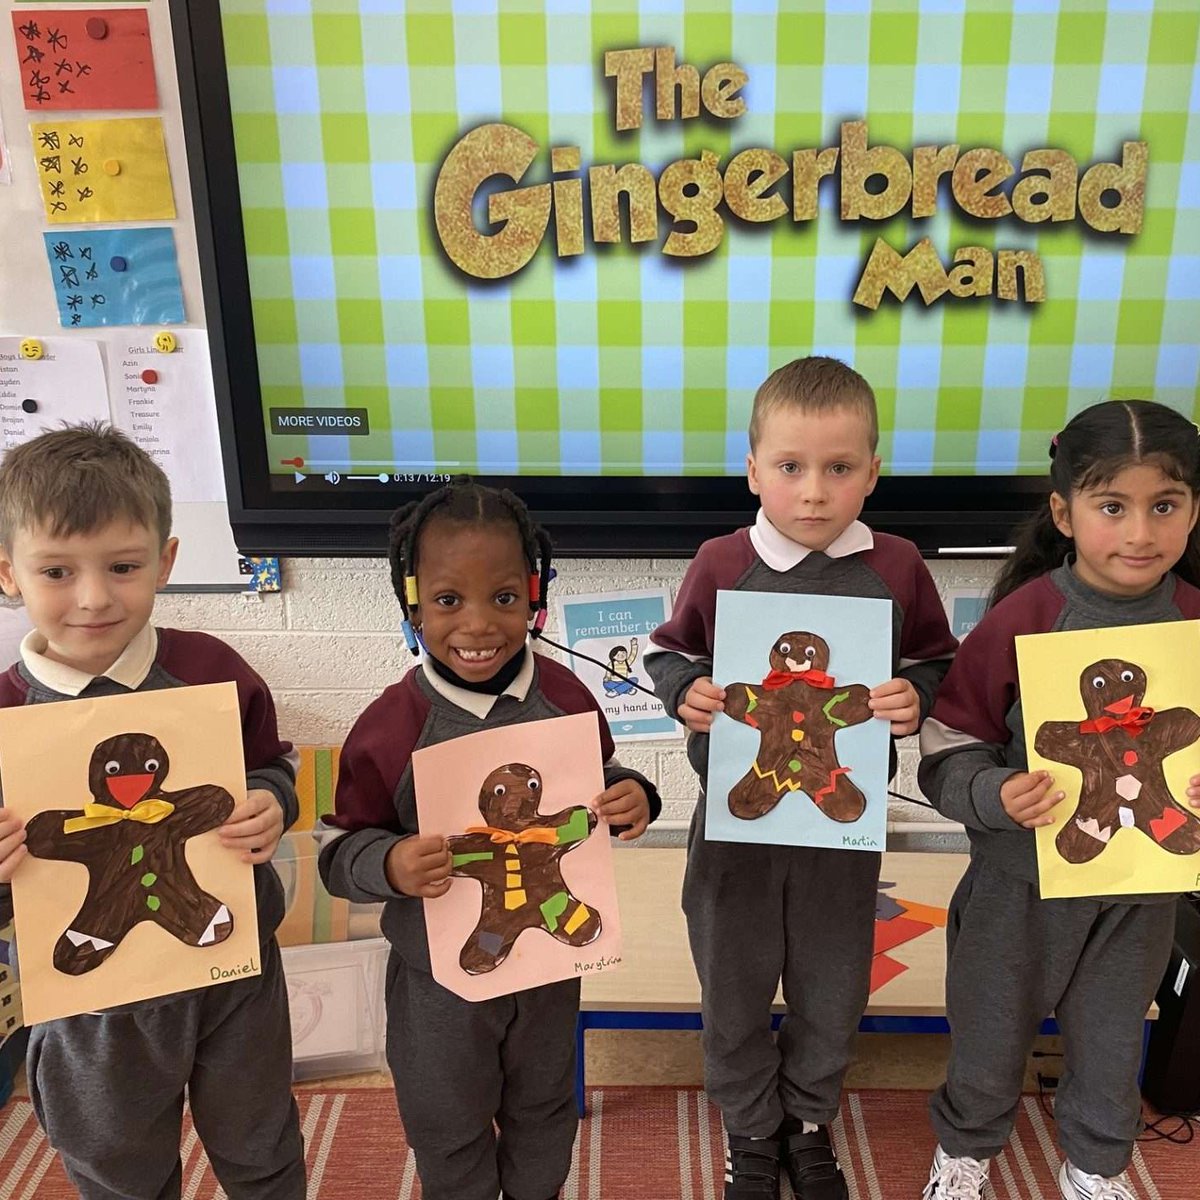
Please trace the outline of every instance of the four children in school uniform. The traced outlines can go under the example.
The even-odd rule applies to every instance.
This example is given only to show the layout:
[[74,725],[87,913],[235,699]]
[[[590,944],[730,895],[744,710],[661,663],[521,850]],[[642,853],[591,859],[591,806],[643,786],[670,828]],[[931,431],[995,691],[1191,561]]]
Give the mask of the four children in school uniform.
[[[953,1056],[931,1110],[938,1142],[925,1200],[975,1200],[1011,1128],[1026,1054],[1040,1020],[1054,1009],[1063,1028],[1067,1068],[1057,1102],[1064,1200],[1128,1200],[1127,1166],[1140,1120],[1136,1079],[1141,1023],[1171,946],[1170,896],[1041,901],[1033,868],[1033,831],[1064,796],[1051,777],[1027,771],[1013,645],[1016,634],[1199,617],[1200,438],[1191,422],[1152,402],[1106,402],[1081,413],[1054,439],[1049,506],[1031,525],[1001,578],[990,610],[958,655],[932,581],[915,548],[858,520],[879,472],[874,394],[860,375],[832,359],[808,358],[776,370],[755,397],[746,474],[762,505],[753,527],[702,545],[683,582],[673,617],[655,633],[644,662],[664,703],[689,729],[688,755],[701,780],[682,899],[703,996],[705,1084],[723,1114],[730,1143],[723,1194],[730,1200],[777,1196],[782,1171],[799,1200],[843,1200],[849,1192],[829,1135],[856,1026],[867,997],[879,855],[865,852],[707,842],[703,835],[708,732],[725,699],[711,675],[717,589],[864,596],[891,601],[894,677],[871,690],[870,709],[897,736],[922,731],[921,783],[939,809],[968,826],[973,856],[950,910],[947,991]],[[167,481],[153,461],[112,429],[85,426],[54,431],[10,452],[0,467],[0,587],[25,604],[34,628],[0,685],[0,704],[10,706],[222,680],[238,683],[249,794],[220,832],[223,843],[255,866],[264,974],[36,1027],[27,1067],[35,1110],[81,1196],[172,1198],[181,1194],[180,1125],[185,1092],[218,1180],[231,1200],[304,1196],[304,1151],[290,1084],[288,1007],[274,930],[283,912],[279,882],[268,860],[296,812],[293,748],[278,735],[270,690],[236,653],[213,637],[152,626],[153,597],[174,563]],[[388,1060],[425,1200],[554,1200],[566,1179],[576,1127],[573,1088],[578,982],[554,983],[475,1004],[454,997],[430,976],[422,901],[448,891],[453,860],[446,842],[418,831],[410,760],[414,749],[471,733],[569,713],[595,713],[605,756],[604,789],[589,805],[620,839],[637,839],[662,808],[653,785],[617,762],[599,707],[567,669],[531,651],[550,583],[550,543],[515,496],[459,480],[396,513],[389,542],[393,584],[421,662],[365,710],[349,735],[319,868],[333,894],[380,902],[392,952],[387,972]],[[22,822],[0,808],[0,897],[28,854]],[[782,978],[787,1011],[777,1042],[769,1035],[769,1006]],[[788,670],[811,667],[805,647],[789,648]],[[1200,807],[1200,776],[1188,796]]]

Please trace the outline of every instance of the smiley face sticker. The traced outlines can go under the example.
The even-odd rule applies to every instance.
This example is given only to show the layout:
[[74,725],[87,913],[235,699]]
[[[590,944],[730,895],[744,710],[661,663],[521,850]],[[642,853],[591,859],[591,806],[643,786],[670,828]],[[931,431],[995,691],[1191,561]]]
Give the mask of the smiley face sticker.
[[42,343],[38,340],[34,338],[24,338],[19,345],[19,352],[22,358],[32,361],[39,360],[44,356],[44,349]]
[[177,348],[177,340],[171,332],[163,330],[155,335],[153,344],[160,353],[167,354],[173,353]]

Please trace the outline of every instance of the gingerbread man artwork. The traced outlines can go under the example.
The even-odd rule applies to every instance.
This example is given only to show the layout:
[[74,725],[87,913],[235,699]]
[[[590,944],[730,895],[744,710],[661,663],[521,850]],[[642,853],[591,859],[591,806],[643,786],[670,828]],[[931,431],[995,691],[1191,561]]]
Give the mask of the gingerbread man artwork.
[[200,889],[184,856],[186,840],[223,824],[234,808],[233,796],[217,785],[202,785],[171,792],[161,787],[171,767],[165,749],[155,737],[142,733],[126,733],[98,743],[91,756],[87,782],[92,799],[82,809],[50,810],[37,814],[26,824],[28,852],[39,858],[80,863],[89,870],[88,890],[80,910],[55,945],[52,962],[60,972],[78,976],[92,970],[111,956],[131,929],[142,921],[152,921],[189,946],[210,946],[224,941],[233,932],[233,919],[224,902]]
[[521,932],[538,928],[561,942],[576,947],[587,945],[601,935],[601,916],[572,894],[562,878],[561,859],[588,839],[597,824],[597,816],[584,806],[574,806],[549,815],[539,812],[543,783],[536,769],[516,762],[491,771],[480,789],[478,806],[485,823],[447,839],[453,860],[452,875],[478,880],[483,885],[481,918],[462,948],[459,961],[465,973],[476,975],[492,971],[504,961]]
[[1200,739],[1200,715],[1183,707],[1158,712],[1141,704],[1148,686],[1144,670],[1135,664],[1111,657],[1089,665],[1079,678],[1086,720],[1044,722],[1037,731],[1034,749],[1044,758],[1077,768],[1083,776],[1077,810],[1057,834],[1055,845],[1065,860],[1076,865],[1094,860],[1122,828],[1136,828],[1172,854],[1192,854],[1200,850],[1200,819],[1174,802],[1164,777],[1163,760]]
[[866,796],[849,779],[850,768],[839,764],[835,740],[838,730],[870,720],[869,689],[863,684],[839,685],[827,671],[830,649],[824,640],[811,632],[793,631],[778,637],[769,655],[770,673],[759,683],[732,683],[725,686],[725,714],[760,732],[760,747],[748,773],[729,791],[728,804],[733,816],[748,820],[760,818],[774,809],[785,794],[801,791],[829,818],[840,823],[854,822],[865,812]]

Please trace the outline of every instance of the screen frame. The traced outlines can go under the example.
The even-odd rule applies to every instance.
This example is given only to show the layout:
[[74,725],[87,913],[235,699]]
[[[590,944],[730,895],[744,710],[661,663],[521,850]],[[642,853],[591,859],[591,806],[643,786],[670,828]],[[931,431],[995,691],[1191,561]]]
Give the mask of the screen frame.
[[[384,491],[342,489],[336,492],[275,491],[271,486],[220,8],[218,0],[169,0],[192,198],[230,520],[236,545],[242,553],[311,556],[379,554],[386,549],[388,520],[395,507],[425,494],[435,483],[419,480],[391,485]],[[560,555],[603,557],[692,555],[703,541],[751,522],[758,503],[741,475],[477,476],[481,482],[517,491],[548,530]],[[981,557],[1006,553],[1016,525],[1047,497],[1046,475],[882,475],[862,514],[874,528],[911,539],[926,556]]]

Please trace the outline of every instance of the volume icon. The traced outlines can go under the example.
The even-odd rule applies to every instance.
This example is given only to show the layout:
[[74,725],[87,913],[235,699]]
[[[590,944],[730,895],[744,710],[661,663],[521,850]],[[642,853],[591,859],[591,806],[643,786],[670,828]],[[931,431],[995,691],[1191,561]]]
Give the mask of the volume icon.
[[324,480],[329,483],[335,485],[339,483],[341,478],[340,473],[333,471],[324,475]]

